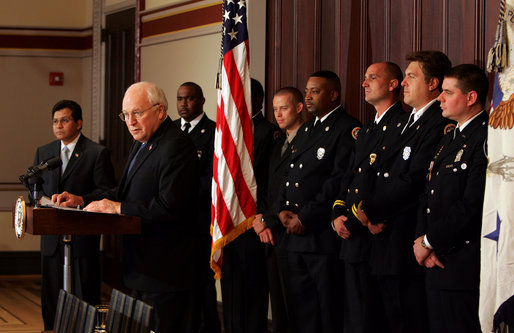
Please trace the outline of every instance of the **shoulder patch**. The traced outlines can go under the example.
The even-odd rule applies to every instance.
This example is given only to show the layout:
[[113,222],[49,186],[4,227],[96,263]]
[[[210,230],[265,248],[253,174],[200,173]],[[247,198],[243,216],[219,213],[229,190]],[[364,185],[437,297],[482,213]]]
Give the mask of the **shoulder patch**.
[[352,137],[356,140],[357,140],[359,132],[361,128],[362,127],[356,127],[352,129]]
[[448,133],[453,131],[456,127],[456,125],[454,124],[447,124],[444,129],[444,133],[442,134],[446,135]]
[[280,138],[281,132],[282,131],[278,131],[278,130],[274,132],[273,135],[274,140],[278,139],[279,136]]

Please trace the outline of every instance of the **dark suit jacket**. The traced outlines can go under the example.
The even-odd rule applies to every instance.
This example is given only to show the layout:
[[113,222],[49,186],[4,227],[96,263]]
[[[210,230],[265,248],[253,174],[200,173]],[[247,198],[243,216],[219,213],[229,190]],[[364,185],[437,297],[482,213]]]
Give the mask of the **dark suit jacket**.
[[[199,187],[197,211],[198,211],[200,222],[208,235],[211,218],[211,192],[213,165],[214,141],[216,123],[207,117],[207,114],[204,115],[195,127],[188,134],[195,146],[199,162]],[[181,119],[178,119],[173,122],[180,128],[181,124]]]
[[304,124],[299,128],[295,145],[288,168],[287,175],[281,191],[280,211],[287,210],[297,214],[305,229],[305,234],[299,235],[286,234],[282,242],[282,247],[291,252],[328,254],[338,252],[340,244],[339,238],[331,226],[331,212],[332,204],[339,191],[343,174],[347,167],[351,153],[354,147],[356,133],[360,128],[360,123],[339,107],[320,124],[313,128],[314,119]]
[[487,112],[484,112],[471,121],[453,141],[453,133],[447,134],[441,141],[432,160],[433,165],[425,192],[421,199],[418,218],[417,236],[426,234],[429,242],[444,265],[445,269],[435,268],[427,269],[427,288],[446,289],[478,289],[480,268],[480,242],[483,200],[485,185],[487,162],[484,147],[487,136],[488,117]]
[[292,141],[281,157],[281,153],[282,147],[287,139],[285,132],[275,141],[271,151],[269,169],[268,190],[268,194],[266,202],[263,208],[263,216],[266,223],[272,232],[277,246],[279,245],[285,232],[285,229],[278,217],[279,209],[279,205],[280,189],[284,182],[285,173],[289,164],[292,149],[294,149],[296,142],[296,136]]
[[262,206],[267,197],[268,175],[268,171],[271,148],[275,140],[280,134],[280,129],[275,125],[265,119],[262,113],[260,113],[252,118],[254,126],[254,137],[253,147],[254,161],[253,165],[257,186],[257,211],[261,211],[263,210]]
[[412,250],[412,245],[415,234],[417,211],[419,203],[419,197],[422,193],[426,182],[426,172],[437,144],[449,126],[453,127],[453,122],[442,117],[439,102],[435,101],[412,126],[408,128],[394,144],[386,152],[380,156],[367,173],[372,180],[369,188],[363,190],[363,208],[371,223],[378,223],[385,222],[387,226],[385,230],[379,234],[372,237],[372,251],[371,258],[372,272],[381,275],[398,274],[407,272],[422,273],[420,266],[416,263]]
[[[62,176],[60,168],[44,172],[41,177],[43,181],[42,188],[44,195],[49,196],[64,191],[83,196],[86,204],[90,202],[92,197],[97,193],[113,188],[115,185],[114,173],[110,158],[109,151],[104,147],[90,140],[83,135],[81,135],[72,153],[66,169]],[[72,256],[84,256],[98,254],[99,246],[99,236],[74,236]],[[38,148],[35,155],[34,164],[38,164],[47,159],[60,156],[61,143],[59,139],[44,146]],[[55,254],[59,240],[59,236],[41,236],[41,253],[45,256],[51,256]]]
[[196,150],[190,138],[167,118],[148,141],[146,147],[139,153],[131,170],[128,173],[128,166],[142,144],[137,141],[133,144],[123,176],[116,193],[115,200],[121,201],[121,214],[142,217],[142,235],[123,236],[124,251],[123,255],[124,267],[123,277],[125,285],[132,289],[147,292],[167,292],[191,289],[195,285],[198,261],[198,234],[199,230],[197,219],[190,217],[190,213],[195,210],[198,180],[197,176],[198,160]]
[[369,170],[379,157],[379,155],[384,154],[399,137],[404,125],[405,112],[400,101],[392,106],[380,120],[379,124],[374,124],[374,120],[365,125],[359,133],[349,166],[343,178],[341,189],[333,208],[333,218],[343,215],[349,217],[344,226],[351,232],[351,236],[349,240],[342,239],[340,258],[347,263],[355,263],[367,260],[370,248],[371,234],[367,227],[363,227],[361,223],[352,212],[352,206],[358,207],[359,203],[362,199],[361,194],[362,189],[369,187],[367,183],[370,179],[366,175]]

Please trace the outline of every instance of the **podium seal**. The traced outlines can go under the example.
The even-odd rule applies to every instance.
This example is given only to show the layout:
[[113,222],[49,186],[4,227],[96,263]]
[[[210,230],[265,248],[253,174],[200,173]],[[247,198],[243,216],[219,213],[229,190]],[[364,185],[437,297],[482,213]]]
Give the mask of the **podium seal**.
[[15,206],[14,219],[14,226],[16,237],[21,240],[24,236],[26,227],[26,207],[25,202],[22,195],[16,200]]

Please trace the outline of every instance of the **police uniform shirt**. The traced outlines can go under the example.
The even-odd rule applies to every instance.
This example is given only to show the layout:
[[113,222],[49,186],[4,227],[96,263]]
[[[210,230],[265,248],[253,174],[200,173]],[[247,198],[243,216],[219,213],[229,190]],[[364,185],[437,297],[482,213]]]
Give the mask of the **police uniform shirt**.
[[[206,112],[202,112],[201,114],[196,117],[196,118],[189,122],[190,126],[188,130],[188,133],[192,131],[194,128],[200,121],[203,117],[205,113]],[[181,128],[184,132],[185,128],[185,124],[188,123],[184,118],[181,118]]]

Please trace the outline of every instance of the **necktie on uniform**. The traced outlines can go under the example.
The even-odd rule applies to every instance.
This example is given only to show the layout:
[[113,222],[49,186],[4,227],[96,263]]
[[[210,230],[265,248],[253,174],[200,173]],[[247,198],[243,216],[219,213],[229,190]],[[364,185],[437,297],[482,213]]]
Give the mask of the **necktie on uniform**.
[[286,137],[286,141],[285,139],[283,146],[281,148],[281,154],[280,156],[282,157],[286,151],[289,146],[289,142]]
[[408,120],[407,124],[402,131],[401,134],[403,134],[407,128],[409,128],[414,122],[414,115],[415,114],[411,113]]
[[460,129],[459,128],[455,128],[453,135],[453,140],[455,140],[455,138],[459,136],[460,132]]
[[61,157],[62,163],[61,170],[61,174],[63,174],[66,168],[69,161],[69,148],[66,146],[64,146],[62,150]]
[[183,130],[185,133],[188,133],[191,126],[192,125],[188,122],[185,122],[183,126],[184,127]]

